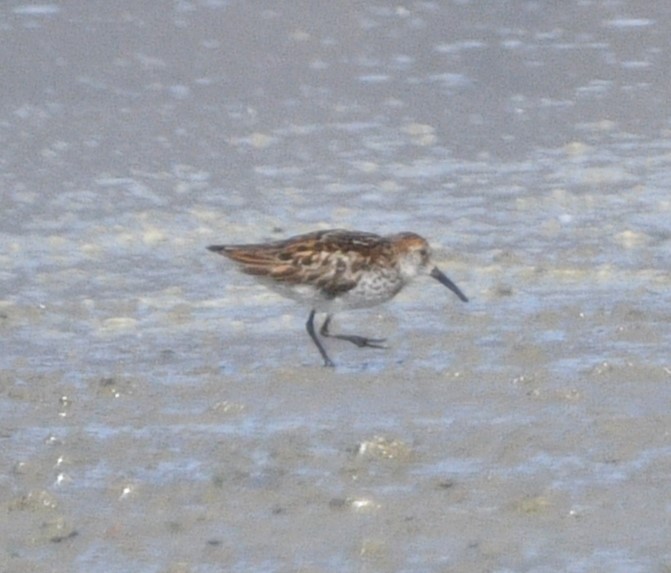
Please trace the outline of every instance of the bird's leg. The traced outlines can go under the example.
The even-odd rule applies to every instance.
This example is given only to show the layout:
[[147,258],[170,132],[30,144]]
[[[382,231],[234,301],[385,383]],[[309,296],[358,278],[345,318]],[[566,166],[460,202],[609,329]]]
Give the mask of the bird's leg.
[[332,361],[327,354],[315,332],[314,328],[314,324],[315,310],[313,309],[310,314],[308,320],[306,324],[306,328],[308,333],[313,341],[317,347],[324,361],[324,366],[329,367],[334,367],[335,365]]
[[332,315],[328,314],[320,330],[320,334],[325,337],[329,337],[347,341],[352,343],[359,347],[363,347],[378,348],[383,349],[387,347],[383,344],[386,339],[377,339],[354,335],[338,335],[329,333],[328,328]]

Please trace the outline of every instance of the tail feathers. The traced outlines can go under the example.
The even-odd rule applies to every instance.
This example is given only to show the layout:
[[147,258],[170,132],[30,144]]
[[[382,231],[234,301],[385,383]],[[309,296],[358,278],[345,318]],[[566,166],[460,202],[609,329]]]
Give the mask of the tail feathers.
[[248,245],[241,246],[237,245],[213,245],[207,247],[208,250],[222,255],[245,266],[249,266],[262,267],[276,264],[275,253],[267,249],[260,248],[258,249],[252,248]]

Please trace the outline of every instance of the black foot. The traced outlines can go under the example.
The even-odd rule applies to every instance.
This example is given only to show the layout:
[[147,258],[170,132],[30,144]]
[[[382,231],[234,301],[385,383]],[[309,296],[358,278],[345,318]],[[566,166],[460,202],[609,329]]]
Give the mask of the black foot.
[[366,347],[382,349],[388,348],[383,344],[386,339],[369,338],[357,335],[345,335],[329,334],[328,327],[331,319],[331,315],[328,315],[320,330],[320,334],[325,337],[335,338],[340,340],[344,340],[353,343],[359,348]]
[[328,334],[324,336],[338,339],[347,341],[352,343],[361,348],[365,347],[381,349],[385,349],[388,347],[383,344],[387,339],[379,339],[367,338],[362,336],[354,335],[336,335]]

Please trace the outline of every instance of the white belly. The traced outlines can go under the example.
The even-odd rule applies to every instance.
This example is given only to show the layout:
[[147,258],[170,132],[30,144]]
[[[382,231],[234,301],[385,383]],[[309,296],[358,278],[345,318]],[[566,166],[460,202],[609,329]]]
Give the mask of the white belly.
[[318,311],[332,313],[344,310],[371,307],[382,303],[392,298],[400,291],[404,284],[398,272],[381,273],[377,272],[368,272],[360,275],[359,281],[355,287],[346,292],[333,297],[326,296],[323,292],[308,284],[297,284],[279,283],[275,281],[267,280],[262,282],[277,293],[305,304]]

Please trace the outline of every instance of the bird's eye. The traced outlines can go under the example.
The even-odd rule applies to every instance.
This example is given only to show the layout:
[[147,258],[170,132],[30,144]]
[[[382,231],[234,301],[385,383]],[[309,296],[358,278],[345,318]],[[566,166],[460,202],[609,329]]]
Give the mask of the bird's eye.
[[419,250],[419,253],[422,259],[424,259],[428,257],[428,250],[425,248],[423,248]]

